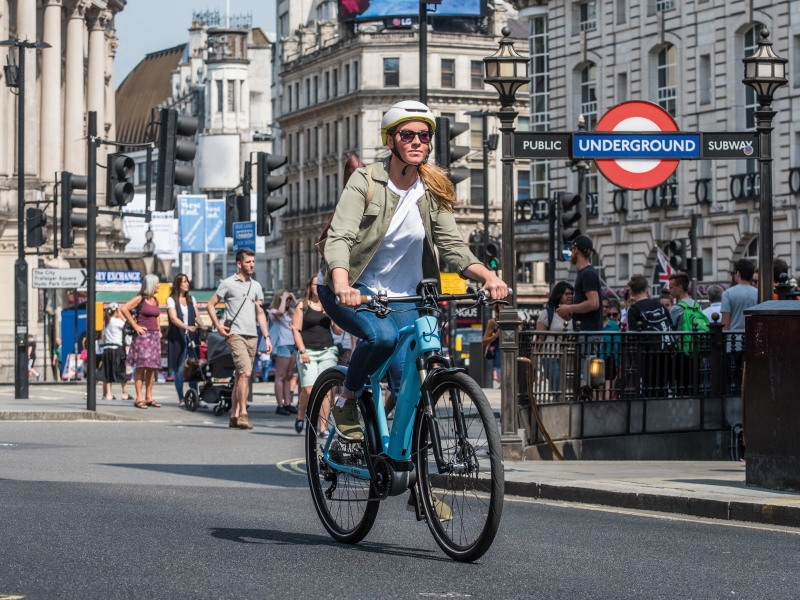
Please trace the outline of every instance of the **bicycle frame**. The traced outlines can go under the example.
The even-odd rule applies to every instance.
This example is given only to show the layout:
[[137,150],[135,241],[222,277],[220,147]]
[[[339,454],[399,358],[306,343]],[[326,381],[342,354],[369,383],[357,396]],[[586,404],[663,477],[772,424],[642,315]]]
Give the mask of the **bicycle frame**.
[[[422,382],[416,361],[427,352],[441,352],[440,331],[437,318],[432,316],[421,316],[413,324],[399,330],[399,340],[393,353],[377,372],[369,377],[376,412],[382,452],[395,461],[407,461],[412,460],[411,452],[413,429],[416,413],[422,394]],[[407,351],[391,431],[388,427],[380,382],[397,354],[408,339],[414,338]],[[334,469],[368,480],[370,476],[368,469],[338,464],[330,459],[329,448],[335,436],[331,435],[327,440],[323,453],[324,461]]]

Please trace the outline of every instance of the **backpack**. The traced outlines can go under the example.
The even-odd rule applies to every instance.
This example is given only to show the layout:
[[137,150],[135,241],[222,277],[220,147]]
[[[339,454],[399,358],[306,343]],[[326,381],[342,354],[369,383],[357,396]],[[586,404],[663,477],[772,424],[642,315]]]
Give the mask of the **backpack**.
[[[347,185],[349,178],[356,169],[366,167],[369,184],[368,191],[365,199],[364,210],[368,207],[374,194],[375,186],[375,182],[372,176],[373,165],[366,166],[356,155],[352,155],[347,161],[344,168],[343,181],[343,187]],[[335,214],[335,208],[331,215],[321,233],[316,246],[320,255],[324,257],[324,249],[333,218]]]
[[[673,331],[673,327],[670,315],[664,307],[659,304],[658,307],[643,311],[639,310],[641,317],[642,331],[663,332]],[[662,338],[662,349],[666,349],[674,344],[674,338],[670,335],[664,335]]]
[[[697,331],[708,332],[710,322],[708,318],[702,311],[697,303],[690,307],[684,300],[678,303],[684,310],[682,320],[680,327],[681,331]],[[682,336],[681,347],[684,353],[689,354],[692,352],[694,344],[693,336]]]

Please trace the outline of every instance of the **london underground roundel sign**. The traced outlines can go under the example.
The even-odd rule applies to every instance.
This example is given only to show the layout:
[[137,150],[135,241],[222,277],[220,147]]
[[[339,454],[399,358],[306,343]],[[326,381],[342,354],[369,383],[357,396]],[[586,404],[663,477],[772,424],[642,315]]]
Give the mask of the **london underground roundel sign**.
[[[604,114],[596,126],[595,132],[677,132],[679,127],[671,115],[657,104],[641,101],[629,101],[617,105]],[[649,189],[658,186],[669,178],[678,166],[680,160],[648,159],[597,159],[596,164],[601,173],[612,183],[620,187],[633,190]]]

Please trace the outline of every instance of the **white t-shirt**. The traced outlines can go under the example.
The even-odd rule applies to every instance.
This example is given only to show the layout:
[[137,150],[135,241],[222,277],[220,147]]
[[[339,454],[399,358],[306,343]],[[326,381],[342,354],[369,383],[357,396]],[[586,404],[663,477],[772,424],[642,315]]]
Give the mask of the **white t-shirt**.
[[271,322],[278,324],[279,330],[278,340],[270,340],[274,346],[289,346],[296,345],[291,327],[292,318],[288,311],[284,313],[283,318],[277,317],[277,309],[269,309],[269,315]]
[[419,178],[408,190],[400,190],[389,180],[388,187],[400,197],[389,227],[383,240],[364,271],[359,278],[357,283],[365,286],[376,293],[384,289],[389,296],[407,296],[415,294],[417,286],[423,277],[422,264],[423,245],[425,238],[425,231],[417,201],[425,194],[424,182]]
[[[565,326],[565,321],[559,316],[557,312],[553,311],[553,322],[551,326],[547,309],[545,308],[540,311],[538,317],[537,324],[541,323],[546,326],[549,331],[557,332],[561,332],[565,331],[564,324]],[[573,319],[571,318],[567,323],[566,331],[573,331]]]
[[[180,315],[183,322],[187,325],[194,325],[193,323],[189,323],[188,305],[186,306],[178,302],[177,306],[180,307]],[[167,308],[177,308],[176,303],[172,295],[167,298]],[[194,297],[192,297],[192,303],[195,308],[195,314],[196,312],[196,301]]]
[[123,329],[126,321],[122,319],[114,317],[111,317],[103,330],[104,347],[114,346],[123,347]]

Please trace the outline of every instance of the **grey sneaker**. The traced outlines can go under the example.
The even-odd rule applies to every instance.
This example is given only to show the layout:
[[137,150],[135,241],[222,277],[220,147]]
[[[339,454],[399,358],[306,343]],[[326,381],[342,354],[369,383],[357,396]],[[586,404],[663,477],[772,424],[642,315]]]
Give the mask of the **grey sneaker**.
[[343,407],[333,406],[331,413],[335,421],[335,427],[338,434],[349,441],[361,441],[363,438],[363,432],[358,418],[357,399],[346,399],[345,403]]

